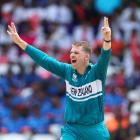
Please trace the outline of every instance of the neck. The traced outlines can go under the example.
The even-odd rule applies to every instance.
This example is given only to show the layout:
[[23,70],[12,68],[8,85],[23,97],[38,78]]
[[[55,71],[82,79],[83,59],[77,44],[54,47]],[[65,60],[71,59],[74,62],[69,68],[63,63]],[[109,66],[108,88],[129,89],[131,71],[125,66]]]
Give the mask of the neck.
[[84,66],[82,66],[76,69],[77,72],[82,75],[85,73],[86,67],[87,69],[88,64]]

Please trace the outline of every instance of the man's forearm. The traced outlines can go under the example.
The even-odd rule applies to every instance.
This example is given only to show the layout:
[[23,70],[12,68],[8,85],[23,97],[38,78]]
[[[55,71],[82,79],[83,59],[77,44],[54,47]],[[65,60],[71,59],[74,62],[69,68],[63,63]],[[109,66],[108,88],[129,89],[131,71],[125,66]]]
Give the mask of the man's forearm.
[[21,39],[19,39],[18,42],[15,43],[22,49],[25,50],[28,44],[28,43]]
[[109,50],[111,47],[111,40],[107,41],[104,40],[103,43],[103,49],[105,50]]

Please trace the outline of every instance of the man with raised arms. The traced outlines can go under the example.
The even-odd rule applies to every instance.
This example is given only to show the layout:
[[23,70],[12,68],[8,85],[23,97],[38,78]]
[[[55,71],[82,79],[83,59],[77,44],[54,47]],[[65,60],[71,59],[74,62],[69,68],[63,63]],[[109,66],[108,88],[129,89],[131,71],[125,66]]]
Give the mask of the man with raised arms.
[[110,136],[108,131],[104,123],[104,106],[105,86],[105,82],[107,70],[111,53],[111,30],[109,26],[108,20],[105,16],[104,20],[104,24],[101,30],[103,37],[103,48],[101,49],[101,53],[99,58],[96,64],[93,64],[89,62],[91,55],[91,50],[88,42],[82,41],[73,43],[70,53],[71,64],[63,63],[53,58],[47,54],[30,45],[26,42],[21,39],[18,34],[15,26],[13,22],[8,27],[7,31],[14,43],[15,43],[29,55],[34,61],[47,70],[57,75],[65,80],[66,84],[66,101],[64,118],[65,122],[64,126],[61,132],[61,140],[109,140]]

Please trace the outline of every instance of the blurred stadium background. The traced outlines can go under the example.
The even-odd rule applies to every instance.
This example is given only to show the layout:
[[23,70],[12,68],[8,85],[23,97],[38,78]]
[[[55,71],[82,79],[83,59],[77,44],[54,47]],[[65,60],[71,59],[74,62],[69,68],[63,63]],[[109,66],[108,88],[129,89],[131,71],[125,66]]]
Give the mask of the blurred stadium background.
[[63,62],[69,62],[69,51],[71,47],[71,43],[76,40],[88,40],[93,50],[92,62],[96,62],[100,53],[100,49],[102,45],[102,39],[100,31],[102,25],[103,17],[105,16],[109,17],[110,25],[112,29],[112,55],[108,71],[106,85],[105,108],[105,121],[111,134],[111,140],[140,140],[140,0],[58,0],[0,0],[0,140],[58,140],[60,135],[60,130],[63,125],[63,116],[65,105],[65,85],[64,81],[46,71],[37,65],[22,51],[14,44],[11,41],[6,32],[7,26],[11,21],[14,21],[20,35],[24,40]]

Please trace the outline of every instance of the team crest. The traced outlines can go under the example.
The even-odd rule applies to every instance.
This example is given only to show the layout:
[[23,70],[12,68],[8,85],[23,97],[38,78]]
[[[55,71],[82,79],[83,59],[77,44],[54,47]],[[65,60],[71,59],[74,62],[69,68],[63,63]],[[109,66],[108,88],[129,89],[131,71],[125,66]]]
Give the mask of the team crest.
[[72,80],[76,82],[77,80],[77,75],[74,73],[72,76]]

